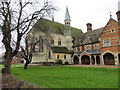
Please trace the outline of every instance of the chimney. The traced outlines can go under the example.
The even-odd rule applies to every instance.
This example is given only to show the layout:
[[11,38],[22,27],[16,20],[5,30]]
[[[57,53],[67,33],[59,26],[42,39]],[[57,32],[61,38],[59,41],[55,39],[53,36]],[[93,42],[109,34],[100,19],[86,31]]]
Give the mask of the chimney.
[[90,23],[85,24],[87,25],[87,31],[92,31],[92,24]]
[[120,0],[118,3],[118,12],[116,13],[117,17],[119,23],[120,21]]

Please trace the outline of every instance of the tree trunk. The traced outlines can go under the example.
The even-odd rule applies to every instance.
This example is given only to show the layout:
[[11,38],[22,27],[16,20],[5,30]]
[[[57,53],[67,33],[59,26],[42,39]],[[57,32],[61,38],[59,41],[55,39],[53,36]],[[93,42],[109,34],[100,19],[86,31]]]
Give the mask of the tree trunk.
[[28,65],[30,62],[26,62],[24,66],[24,69],[27,69]]
[[4,68],[2,69],[2,73],[12,74],[11,73],[11,64],[12,58],[10,54],[6,56],[8,57],[5,58]]

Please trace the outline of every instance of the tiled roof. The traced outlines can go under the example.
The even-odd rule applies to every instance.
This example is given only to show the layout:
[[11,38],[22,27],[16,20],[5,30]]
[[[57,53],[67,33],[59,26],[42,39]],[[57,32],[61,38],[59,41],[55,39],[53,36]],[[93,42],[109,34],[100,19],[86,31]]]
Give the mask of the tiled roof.
[[76,38],[74,42],[74,46],[78,46],[87,44],[99,42],[99,38],[104,28],[104,27],[94,30],[88,31],[87,32],[82,34],[78,37]]
[[55,53],[72,53],[74,51],[70,51],[65,47],[54,46],[52,47],[51,48],[54,54]]
[[[85,51],[87,53],[90,55],[99,55],[100,53],[100,49],[95,49],[91,50]],[[84,51],[81,51],[76,54],[81,55]]]
[[[40,31],[45,29],[50,33],[52,33],[64,35],[63,31],[64,31],[65,28],[64,24],[63,24],[56,22],[46,19],[40,19],[40,21],[39,19],[30,31],[31,32],[32,30],[33,33],[36,32],[34,33],[39,32],[37,33],[42,32]],[[78,36],[82,33],[83,33],[81,29],[77,29],[77,28],[70,27],[72,37]]]

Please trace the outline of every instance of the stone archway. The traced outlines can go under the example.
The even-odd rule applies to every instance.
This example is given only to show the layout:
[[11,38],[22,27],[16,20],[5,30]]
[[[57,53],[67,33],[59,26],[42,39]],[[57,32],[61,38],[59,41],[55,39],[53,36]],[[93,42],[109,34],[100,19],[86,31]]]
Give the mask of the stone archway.
[[100,64],[100,56],[96,56],[96,62],[99,66]]
[[95,60],[94,56],[91,56],[92,64],[94,65],[95,64]]
[[81,58],[81,62],[82,64],[86,64],[90,65],[90,57],[86,55],[83,55]]
[[118,56],[119,64],[120,62],[120,54],[119,52]]
[[79,64],[79,58],[75,55],[73,58],[73,63],[75,64]]
[[114,55],[110,53],[107,53],[103,55],[104,63],[106,65],[115,65],[115,62]]

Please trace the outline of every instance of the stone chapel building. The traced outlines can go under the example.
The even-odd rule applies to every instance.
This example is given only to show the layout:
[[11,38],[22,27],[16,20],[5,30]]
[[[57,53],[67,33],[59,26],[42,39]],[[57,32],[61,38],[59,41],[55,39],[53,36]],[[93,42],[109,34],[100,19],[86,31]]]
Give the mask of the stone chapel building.
[[[64,25],[57,22],[51,21],[52,20],[42,19],[38,20],[37,22],[32,29],[28,32],[27,36],[28,36],[30,40],[34,41],[39,38],[40,35],[43,34],[42,30],[43,26],[45,26],[48,33],[50,34],[51,38],[49,41],[51,42],[51,47],[47,48],[47,47],[41,40],[41,42],[36,49],[37,51],[38,49],[38,54],[36,55],[34,55],[32,63],[43,63],[47,62],[51,63],[55,63],[61,60],[64,63],[74,64],[78,64],[97,65],[118,65],[120,62],[120,10],[116,13],[117,15],[118,21],[114,20],[111,16],[105,27],[102,27],[95,30],[92,30],[92,25],[91,23],[87,23],[87,32],[85,33],[82,32],[82,30],[75,28],[71,27],[70,24],[71,20],[68,8],[66,8],[65,21],[64,19],[65,24]],[[40,26],[39,27],[39,28],[36,27]]]

